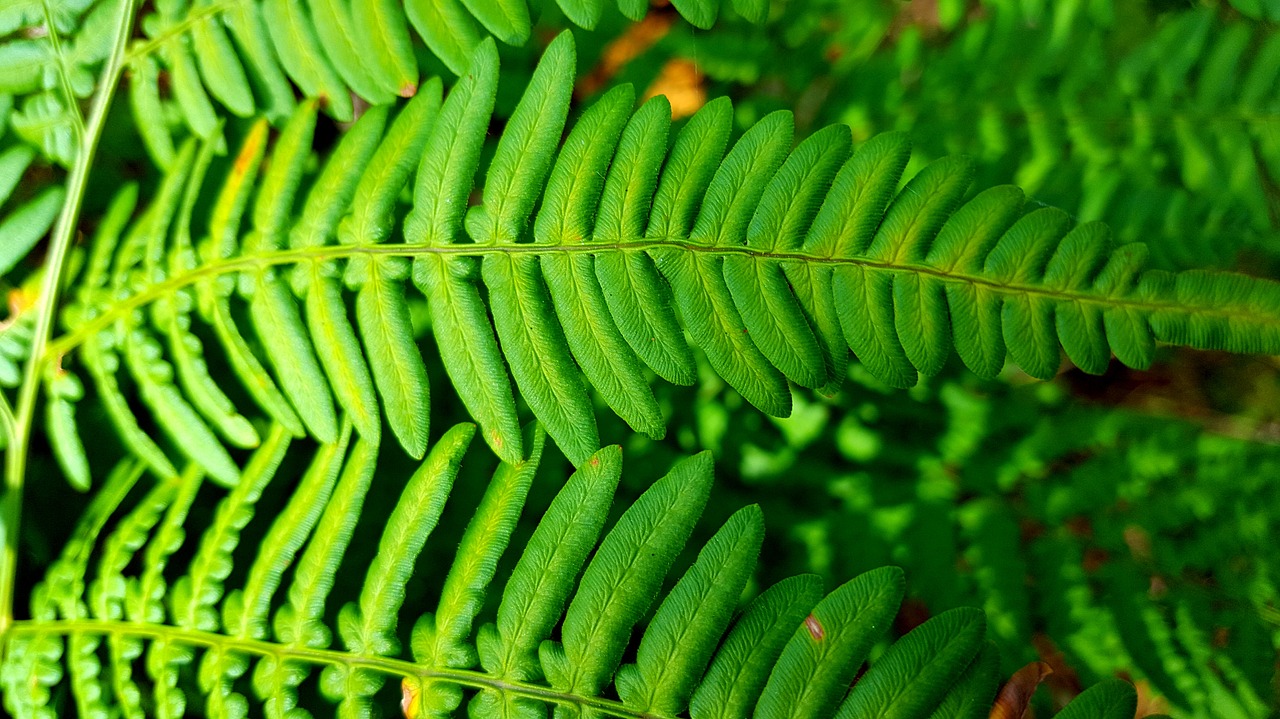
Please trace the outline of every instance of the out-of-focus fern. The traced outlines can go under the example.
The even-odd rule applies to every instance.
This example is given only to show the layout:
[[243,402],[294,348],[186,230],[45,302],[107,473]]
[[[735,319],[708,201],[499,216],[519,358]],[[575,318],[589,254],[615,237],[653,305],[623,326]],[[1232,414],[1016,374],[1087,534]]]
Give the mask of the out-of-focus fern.
[[[1270,125],[1280,73],[1280,37],[1268,26],[1239,19],[1220,20],[1208,8],[1159,17],[1151,37],[1134,46],[1118,50],[1117,30],[1084,22],[1029,29],[994,18],[964,31],[941,51],[926,49],[907,56],[898,72],[919,79],[912,100],[897,109],[938,138],[947,152],[968,151],[990,161],[990,167],[1014,169],[1016,181],[1039,199],[1072,208],[1080,219],[1106,219],[1119,229],[1120,241],[1147,241],[1157,252],[1157,260],[1166,267],[1230,264],[1238,251],[1254,243],[1275,252],[1280,203],[1274,178],[1280,159]],[[956,92],[963,67],[1001,68],[965,92]],[[979,116],[988,132],[967,137],[956,129]]]
[[[58,3],[39,0],[13,0],[0,9],[0,96],[6,96],[4,104],[14,102],[14,108],[8,119],[13,133],[26,142],[40,149],[47,158],[69,167],[78,152],[83,124],[79,104],[94,92],[98,68],[112,50],[113,28],[126,0],[64,0]],[[0,142],[0,150],[13,151]]]
[[[33,340],[35,317],[35,301],[40,273],[33,273],[20,287],[6,288],[0,287],[7,295],[4,309],[5,317],[0,320],[0,392],[19,387],[22,382],[26,363],[30,356]],[[0,413],[0,449],[6,448],[13,430],[12,417],[6,413]],[[0,395],[4,400],[4,409],[8,411],[7,397]]]
[[[261,115],[281,122],[293,112],[295,89],[305,97],[319,99],[337,121],[352,121],[357,101],[380,105],[417,93],[421,73],[413,43],[418,38],[456,74],[462,74],[480,41],[491,35],[512,46],[527,43],[533,28],[527,0],[371,0],[352,3],[342,0],[158,0],[141,16],[141,36],[133,39],[125,59],[133,119],[153,159],[165,169],[175,160],[174,129],[207,139],[215,135],[223,112],[242,117]],[[11,0],[0,12],[0,95],[22,98],[10,121],[15,132],[64,165],[69,165],[78,147],[76,105],[94,90],[97,65],[110,53],[110,27],[126,0]],[[559,0],[559,8],[573,24],[594,28],[605,9],[604,0]],[[696,27],[711,27],[718,15],[720,0],[679,0],[674,7]],[[734,15],[761,22],[768,9],[760,0],[733,0]],[[635,21],[649,12],[646,2],[619,0],[618,10]]]
[[65,196],[65,190],[59,185],[47,186],[38,190],[34,196],[27,198],[15,197],[15,191],[35,156],[35,151],[24,145],[15,144],[0,152],[0,276],[9,274],[15,267],[47,233],[61,209]]
[[763,421],[754,413],[735,411],[717,395],[678,404],[673,414],[698,420],[672,426],[683,445],[713,448],[735,472],[744,496],[763,497],[787,541],[771,547],[791,559],[777,561],[837,576],[887,562],[902,564],[915,579],[908,602],[919,616],[979,603],[988,615],[990,636],[1000,646],[1004,672],[1041,657],[1064,671],[1052,681],[1065,691],[1120,673],[1143,681],[1181,717],[1265,717],[1278,700],[1275,657],[1280,648],[1280,556],[1271,538],[1280,530],[1280,448],[1204,433],[1197,425],[1070,403],[1053,384],[1017,388],[953,379],[913,390],[909,401],[858,371],[838,401],[800,405],[791,419]]

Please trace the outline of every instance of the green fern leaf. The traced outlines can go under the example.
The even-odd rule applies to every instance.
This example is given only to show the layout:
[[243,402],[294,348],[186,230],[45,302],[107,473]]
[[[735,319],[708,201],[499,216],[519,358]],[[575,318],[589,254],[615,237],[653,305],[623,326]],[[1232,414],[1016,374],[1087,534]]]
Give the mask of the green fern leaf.
[[[241,448],[252,448],[259,444],[259,436],[249,420],[237,412],[232,402],[212,376],[204,359],[204,342],[191,331],[191,313],[196,302],[192,292],[185,290],[157,301],[153,308],[153,324],[166,335],[180,385],[197,410],[228,443]],[[189,270],[196,264],[190,229],[190,220],[201,187],[217,146],[214,142],[204,142],[198,155],[179,210],[173,235],[167,272],[173,274]]]
[[998,689],[1000,656],[994,643],[988,640],[981,650],[951,687],[943,700],[934,711],[929,719],[982,719],[989,716],[993,708],[992,705]]
[[403,97],[412,97],[418,90],[418,70],[408,29],[408,23],[402,8],[391,0],[378,0],[374,2],[352,4],[351,11],[353,33],[363,47],[372,48],[373,67],[379,86],[390,89],[394,94]]
[[[832,717],[866,654],[897,611],[904,585],[899,569],[875,570],[822,598],[816,577],[797,577],[765,591],[730,622],[753,571],[765,526],[755,506],[734,513],[669,592],[663,581],[691,533],[710,491],[711,465],[707,453],[682,461],[631,504],[597,546],[622,467],[619,447],[602,448],[569,479],[528,535],[516,531],[545,440],[539,427],[530,426],[524,441],[532,456],[499,468],[460,538],[433,537],[433,544],[458,548],[434,609],[416,620],[410,659],[397,640],[411,574],[446,571],[436,560],[419,559],[443,512],[475,426],[459,425],[446,432],[405,484],[368,567],[348,567],[365,575],[357,599],[337,613],[336,628],[326,623],[325,605],[353,539],[379,528],[356,525],[366,493],[377,476],[373,447],[344,422],[339,443],[320,446],[295,487],[287,429],[274,425],[210,519],[190,512],[203,475],[195,465],[139,497],[131,490],[143,472],[141,463],[124,464],[108,478],[33,600],[33,613],[6,631],[1,677],[5,706],[19,718],[54,715],[50,689],[68,673],[78,708],[130,716],[178,717],[197,710],[211,716],[298,717],[325,710],[297,690],[317,667],[321,695],[343,716],[365,716],[381,703],[380,691],[389,678],[400,679],[406,716],[455,716],[467,689],[476,691],[467,711],[478,719],[557,715],[675,719],[689,703],[692,717],[799,716]],[[844,705],[887,691],[895,715],[921,717],[975,698],[971,667],[986,667],[980,611],[958,610],[940,615],[893,645],[867,672]],[[500,559],[515,536],[530,537],[510,577],[499,576]],[[189,544],[198,545],[186,573],[169,587],[166,566]],[[264,537],[246,571],[232,571],[242,537]],[[274,593],[300,550],[286,602],[272,613]],[[631,635],[658,598],[658,608],[631,651]],[[496,617],[484,614],[491,585],[501,595]],[[84,570],[96,556],[99,577],[86,588]],[[138,576],[127,576],[139,551],[143,556]],[[147,682],[133,666],[143,659]],[[615,671],[625,655],[636,663]],[[343,648],[330,646],[335,628]]]
[[690,702],[690,715],[695,719],[746,719],[769,678],[769,674],[799,624],[822,598],[821,580],[811,575],[804,575],[779,582],[752,601],[737,620]]
[[649,608],[656,587],[687,539],[705,503],[711,480],[710,455],[702,454],[679,464],[625,513],[605,539],[584,574],[579,588],[566,613],[560,643],[544,643],[539,651],[550,685],[562,691],[577,693],[597,693],[618,667],[631,630]]
[[75,375],[64,373],[52,375],[46,382],[46,424],[52,449],[60,467],[72,487],[84,492],[91,486],[91,472],[86,451],[75,426],[75,405],[84,395],[83,385]]
[[[350,95],[321,46],[310,14],[300,0],[264,0],[261,13],[262,21],[270,35],[270,45],[278,56],[281,69],[307,96],[319,99],[337,121],[351,121],[354,110]],[[249,30],[256,37],[260,37],[260,33]]]
[[[607,303],[621,333],[636,354],[660,376],[674,384],[689,385],[694,383],[696,375],[693,357],[672,309],[671,292],[656,274],[652,258],[642,252],[596,254],[596,271]],[[658,96],[646,102],[628,123],[622,134],[603,189],[592,239],[597,242],[616,243],[644,236],[649,205],[656,187],[671,123],[671,108],[665,97]]]
[[984,615],[977,609],[961,608],[942,613],[926,622],[894,646],[869,669],[842,704],[836,716],[840,718],[868,716],[879,717],[910,717],[925,714],[941,700],[981,649],[986,627]]
[[[621,452],[616,446],[600,450],[571,477],[553,502],[528,543],[508,581],[498,613],[496,625],[482,626],[477,639],[480,659],[487,671],[501,677],[518,681],[541,678],[542,671],[537,662],[537,640],[551,633],[571,593],[573,582],[598,539],[621,474]],[[501,694],[489,692],[477,698],[479,704],[492,704],[501,700]]]
[[[47,233],[62,206],[65,194],[61,187],[55,186],[44,189],[35,197],[14,208],[10,208],[0,215],[0,276],[9,273]],[[16,145],[0,154],[0,207],[4,206],[34,158],[34,152],[27,147]]]
[[[645,383],[646,368],[677,383],[694,381],[687,334],[731,387],[770,415],[789,414],[792,382],[831,394],[839,388],[849,348],[875,378],[897,387],[942,370],[952,351],[980,376],[1001,372],[1007,357],[1033,377],[1051,378],[1068,358],[1087,371],[1104,372],[1111,353],[1132,367],[1147,367],[1160,343],[1245,352],[1280,352],[1280,289],[1268,281],[1221,273],[1144,271],[1141,245],[1112,249],[1102,224],[1071,225],[1066,213],[1048,207],[1027,211],[1017,188],[993,188],[964,203],[974,164],[951,157],[927,165],[898,191],[910,151],[903,134],[879,135],[851,152],[847,127],[825,129],[791,150],[792,119],[785,112],[767,116],[730,145],[731,108],[727,100],[711,101],[688,122],[665,154],[668,105],[654,99],[625,121],[630,89],[615,90],[581,116],[558,151],[572,87],[573,39],[565,33],[554,41],[497,143],[478,205],[467,202],[497,93],[497,47],[481,42],[469,71],[438,106],[437,81],[428,81],[388,130],[388,109],[373,109],[347,134],[313,181],[306,176],[317,104],[304,102],[280,137],[254,202],[253,229],[241,242],[239,224],[264,152],[266,126],[253,124],[215,202],[196,263],[168,259],[172,274],[125,282],[133,266],[164,267],[165,252],[190,258],[181,229],[164,241],[174,211],[178,228],[194,225],[177,200],[186,162],[113,253],[115,298],[68,311],[70,333],[53,343],[58,355],[82,346],[85,362],[126,444],[161,474],[174,472],[162,449],[141,434],[126,397],[107,375],[121,353],[142,382],[143,398],[170,433],[197,439],[179,448],[224,482],[233,479],[208,421],[236,446],[253,439],[201,382],[167,377],[169,363],[193,376],[179,340],[189,329],[164,327],[174,358],[161,360],[140,323],[122,345],[105,330],[137,309],[194,285],[202,316],[262,411],[295,434],[304,428],[323,443],[336,440],[338,405],[368,442],[380,440],[383,411],[400,445],[414,457],[423,452],[430,403],[403,288],[407,273],[427,299],[432,334],[451,383],[492,449],[508,463],[519,463],[524,449],[513,387],[575,466],[589,460],[600,444],[588,384],[632,427],[662,436],[659,409]],[[412,208],[403,219],[404,243],[389,241],[401,212],[393,199],[417,162]],[[230,286],[238,281],[257,341],[240,333]],[[357,292],[353,322],[339,279]]]
[[711,657],[715,639],[723,634],[732,616],[733,610],[755,564],[763,538],[763,517],[755,505],[737,512],[708,543],[686,575],[678,582],[659,607],[638,647],[636,664],[621,667],[616,678],[619,695],[625,704],[641,711],[672,715],[682,712],[694,688],[696,677],[702,674]]
[[1137,696],[1132,685],[1117,679],[1105,680],[1083,692],[1062,711],[1056,715],[1060,719],[1116,719],[1133,716],[1137,707]]
[[863,574],[834,591],[816,605],[799,628],[794,629],[761,694],[755,715],[795,719],[831,716],[873,644],[883,633],[892,617],[885,609],[898,605],[905,590],[905,581],[901,569],[885,568]]
[[[242,118],[261,114],[278,124],[294,112],[294,86],[308,99],[319,101],[339,122],[351,122],[357,110],[352,97],[376,106],[416,95],[422,80],[414,34],[459,77],[467,71],[473,52],[492,35],[508,45],[526,45],[532,33],[532,9],[526,0],[414,0],[404,3],[379,0],[174,0],[149,6],[123,60],[130,78],[130,101],[136,125],[153,160],[163,169],[173,168],[175,136],[214,137],[222,111]],[[22,98],[13,128],[53,160],[70,166],[83,120],[75,103],[93,93],[97,69],[110,53],[113,23],[121,16],[124,0],[75,0],[47,10],[22,0],[0,28],[0,95]],[[679,12],[700,28],[710,27],[716,19],[716,0],[687,0],[676,5]],[[583,28],[595,27],[604,3],[561,0],[568,17]],[[633,0],[620,1],[626,15],[638,20],[649,10]],[[44,27],[50,13],[57,21],[51,30]],[[763,22],[763,13],[752,11],[752,22]]]
[[[100,620],[120,621],[124,618],[127,583],[123,573],[134,555],[146,542],[151,529],[160,521],[161,515],[174,499],[181,482],[175,477],[152,489],[118,525],[107,541],[100,555],[98,577],[89,589],[89,606],[94,617]],[[107,639],[113,695],[116,703],[127,717],[143,716],[141,691],[133,677],[133,661],[142,655],[145,646],[139,639],[125,636],[112,636]]]
[[[356,44],[357,38],[374,41],[374,37],[363,37],[348,30],[355,29],[350,4],[336,0],[307,0],[307,5],[314,22],[314,28],[322,47],[345,84],[358,95],[367,99],[374,104],[385,104],[395,97],[394,84],[387,85],[388,78],[382,76],[376,63],[365,62]],[[370,56],[376,58],[378,47],[370,48]]]

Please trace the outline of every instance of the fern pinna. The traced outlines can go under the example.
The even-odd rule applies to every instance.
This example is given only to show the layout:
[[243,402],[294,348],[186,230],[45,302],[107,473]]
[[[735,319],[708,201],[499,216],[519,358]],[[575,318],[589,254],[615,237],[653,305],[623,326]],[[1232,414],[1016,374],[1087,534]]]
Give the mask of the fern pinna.
[[[734,618],[762,545],[763,523],[759,507],[742,508],[724,523],[669,592],[659,592],[708,500],[713,470],[708,452],[683,460],[636,499],[600,539],[621,473],[622,451],[614,445],[595,452],[564,484],[532,533],[504,583],[495,616],[481,614],[533,481],[545,441],[536,424],[526,429],[527,459],[499,465],[457,544],[457,554],[444,579],[435,611],[419,615],[403,648],[397,618],[420,609],[424,599],[405,595],[418,558],[448,504],[452,485],[476,428],[468,423],[446,430],[400,490],[356,599],[337,612],[336,633],[325,607],[344,555],[364,525],[356,524],[375,478],[377,447],[344,425],[335,443],[321,445],[273,518],[247,571],[232,585],[235,550],[267,489],[290,451],[289,432],[274,424],[243,470],[240,483],[223,497],[191,554],[181,549],[195,539],[188,513],[205,476],[196,465],[143,491],[141,463],[129,459],[110,475],[32,599],[31,617],[10,627],[3,675],[4,705],[16,717],[107,716],[114,706],[123,716],[304,717],[298,693],[313,670],[320,670],[318,688],[343,717],[369,716],[388,678],[401,680],[401,709],[409,719],[452,716],[465,700],[471,718],[562,717],[824,719],[828,717],[985,717],[996,691],[998,662],[980,610],[958,609],[937,615],[893,644],[848,688],[896,613],[905,589],[900,569],[871,570],[823,596],[820,579],[796,576],[761,592]],[[1118,680],[1097,685],[1073,702],[1062,717],[1132,718],[1136,697],[1131,686]],[[631,634],[661,596],[632,653]],[[181,575],[167,569],[171,559],[192,557]]]
[[[1052,377],[1066,356],[1086,372],[1103,372],[1112,354],[1135,368],[1149,365],[1157,342],[1236,351],[1280,352],[1280,289],[1270,282],[1227,273],[1142,271],[1143,245],[1108,246],[1107,229],[1096,222],[1077,226],[1059,209],[1027,207],[1014,187],[993,187],[964,202],[972,167],[960,157],[927,165],[898,191],[910,149],[900,133],[874,137],[853,152],[848,128],[828,127],[792,148],[791,115],[776,112],[750,128],[725,156],[732,120],[728,100],[711,101],[667,144],[670,115],[665,98],[652,98],[633,114],[632,89],[617,87],[584,113],[560,146],[573,85],[574,45],[567,32],[551,44],[496,146],[478,206],[467,207],[496,94],[498,67],[494,44],[483,42],[469,71],[442,101],[440,81],[428,80],[393,120],[387,107],[373,107],[347,132],[304,192],[317,107],[303,103],[278,138],[264,172],[268,127],[262,120],[250,128],[203,219],[194,216],[219,142],[186,143],[148,208],[134,219],[136,188],[124,188],[101,223],[62,336],[51,343],[49,427],[66,471],[81,484],[89,478],[72,417],[80,388],[67,356],[75,349],[128,448],[164,479],[177,475],[174,462],[143,430],[115,375],[122,363],[156,422],[209,477],[233,485],[238,471],[223,444],[253,448],[261,439],[208,373],[194,321],[202,321],[259,407],[292,434],[335,441],[340,408],[367,442],[379,441],[383,411],[392,432],[411,456],[422,457],[427,441],[428,381],[412,331],[404,286],[409,278],[428,298],[431,325],[444,367],[487,443],[505,461],[517,461],[524,451],[511,380],[534,414],[576,466],[599,446],[588,382],[631,427],[657,437],[665,423],[646,381],[647,370],[677,385],[695,382],[694,357],[686,333],[728,383],[764,412],[785,417],[791,406],[789,382],[830,392],[839,387],[850,348],[868,370],[891,385],[906,386],[943,368],[952,348],[979,375],[996,375],[1009,357],[1033,377]],[[395,200],[415,173],[412,208],[401,224]],[[243,299],[256,341],[241,331]],[[349,320],[344,287],[354,292],[354,324]]]

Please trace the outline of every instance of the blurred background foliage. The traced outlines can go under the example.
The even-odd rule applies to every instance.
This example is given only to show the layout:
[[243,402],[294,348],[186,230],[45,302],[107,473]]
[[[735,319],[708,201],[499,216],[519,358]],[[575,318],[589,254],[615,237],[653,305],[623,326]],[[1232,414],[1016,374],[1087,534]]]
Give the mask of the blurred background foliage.
[[908,569],[910,599],[898,621],[901,632],[953,606],[976,605],[986,609],[1006,674],[1037,658],[1055,667],[1040,706],[1056,705],[1103,677],[1120,675],[1140,683],[1155,710],[1191,717],[1263,717],[1275,708],[1276,647],[1280,645],[1276,534],[1280,527],[1280,448],[1239,436],[1263,429],[1246,422],[1220,427],[1236,437],[1207,429],[1205,423],[1101,404],[1082,397],[1073,372],[1052,383],[984,383],[957,371],[901,394],[856,371],[839,398],[799,404],[793,418],[774,421],[735,405],[735,399],[708,392],[673,412],[686,420],[675,430],[681,446],[714,448],[727,490],[764,505],[772,539],[764,565],[769,572],[813,571],[832,579],[890,562]]
[[[1038,658],[1056,670],[1038,694],[1035,709],[1047,713],[1102,677],[1123,676],[1140,684],[1144,711],[1229,719],[1274,715],[1280,705],[1277,655],[1280,645],[1280,384],[1275,360],[1166,350],[1149,373],[1118,368],[1092,378],[1065,364],[1056,381],[1038,383],[1015,371],[986,383],[953,366],[906,393],[882,386],[855,365],[835,398],[800,393],[791,419],[764,418],[706,370],[699,391],[658,386],[671,429],[661,442],[633,434],[603,410],[602,441],[622,443],[628,460],[623,506],[677,456],[711,448],[721,477],[708,514],[757,501],[770,524],[760,583],[811,570],[834,582],[888,562],[907,569],[911,596],[897,622],[902,632],[955,605],[985,608],[1007,674]],[[799,137],[835,122],[849,123],[857,141],[889,129],[909,130],[915,142],[913,169],[944,154],[965,153],[979,159],[978,187],[1019,183],[1033,200],[1065,208],[1080,220],[1105,220],[1119,242],[1146,242],[1157,265],[1172,268],[1217,266],[1275,278],[1280,259],[1280,0],[774,0],[767,24],[754,27],[726,10],[714,30],[695,30],[667,7],[632,25],[611,9],[594,33],[579,32],[580,107],[608,88],[629,81],[646,95],[666,93],[681,118],[719,94],[733,97],[740,129],[777,108],[795,111]],[[58,96],[46,93],[0,102],[0,149],[22,142],[39,153],[11,202],[17,204],[60,182],[72,139],[57,121]],[[86,201],[88,223],[121,178],[155,181],[123,102],[117,102]],[[23,538],[27,569],[44,566],[78,515],[59,482],[35,484]],[[541,48],[566,22],[545,2],[536,35],[540,42],[502,50],[504,74],[497,112],[509,114]],[[0,386],[13,386],[28,327],[23,290],[7,286],[11,314],[0,326]],[[434,428],[467,419],[436,363],[428,362],[437,395]],[[463,465],[478,476],[489,472],[494,459],[476,449]],[[387,450],[381,472],[405,472],[406,459]],[[36,444],[32,471],[54,471],[46,449]],[[567,476],[563,457],[544,459],[544,476]],[[529,506],[535,515],[556,489],[544,482]],[[120,451],[101,416],[104,455]],[[39,256],[11,276],[31,282]],[[371,497],[369,518],[395,495]],[[422,336],[424,356],[434,356],[429,333]],[[448,73],[424,52],[423,65]],[[212,511],[213,495],[194,510]]]

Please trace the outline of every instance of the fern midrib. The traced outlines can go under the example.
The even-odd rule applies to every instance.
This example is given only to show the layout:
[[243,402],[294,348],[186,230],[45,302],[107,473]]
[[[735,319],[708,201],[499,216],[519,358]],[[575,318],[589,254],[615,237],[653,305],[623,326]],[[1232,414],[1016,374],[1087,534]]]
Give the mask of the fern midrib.
[[673,716],[634,710],[612,700],[579,696],[528,683],[506,680],[475,671],[431,667],[395,658],[364,655],[330,649],[313,649],[166,625],[79,619],[50,621],[20,620],[13,622],[5,637],[11,638],[25,635],[40,636],[92,635],[118,639],[159,640],[180,645],[215,648],[225,652],[235,652],[284,661],[297,661],[322,666],[333,666],[369,670],[396,677],[421,679],[449,683],[474,689],[488,689],[539,701],[593,709],[618,719],[678,719]]
[[[665,248],[723,256],[737,255],[834,267],[849,266],[935,277],[944,282],[977,285],[999,294],[1038,296],[1061,302],[1076,302],[1098,306],[1145,310],[1149,312],[1186,310],[1190,305],[1081,291],[1051,289],[1043,286],[999,282],[986,277],[946,271],[920,264],[880,261],[862,257],[847,258],[827,257],[797,252],[773,253],[744,246],[706,246],[683,239],[651,239],[637,241],[551,246],[531,243],[506,245],[474,244],[427,245],[417,244],[349,245],[326,245],[248,254],[214,261],[189,270],[147,287],[111,306],[82,325],[49,343],[48,361],[56,361],[94,335],[130,312],[178,290],[228,273],[264,269],[276,266],[363,256],[396,256],[409,258],[432,255],[478,256],[513,254],[531,254],[535,255],[624,252],[632,252]],[[1259,322],[1274,322],[1275,318],[1267,313],[1225,310],[1220,307],[1194,307],[1199,314]]]

